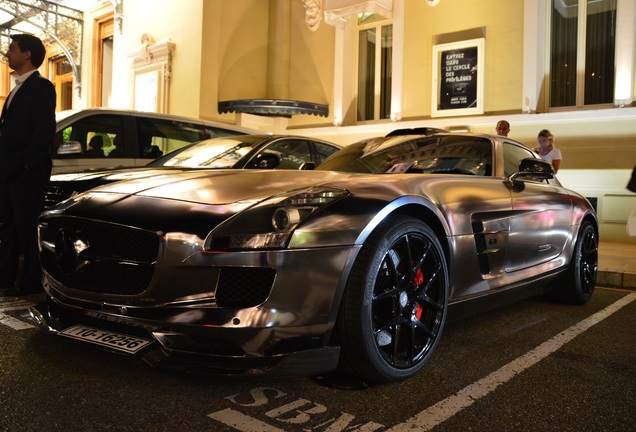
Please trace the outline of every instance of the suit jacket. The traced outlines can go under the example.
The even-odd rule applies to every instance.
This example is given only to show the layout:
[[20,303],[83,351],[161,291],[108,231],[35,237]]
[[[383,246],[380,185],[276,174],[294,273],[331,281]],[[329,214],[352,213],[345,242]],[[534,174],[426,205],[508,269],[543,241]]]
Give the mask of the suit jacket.
[[52,164],[50,155],[53,145],[56,127],[55,113],[56,97],[55,88],[51,81],[43,77],[36,71],[25,80],[15,94],[8,109],[5,101],[0,118],[0,181],[8,181],[27,169],[31,173],[47,180],[50,176]]

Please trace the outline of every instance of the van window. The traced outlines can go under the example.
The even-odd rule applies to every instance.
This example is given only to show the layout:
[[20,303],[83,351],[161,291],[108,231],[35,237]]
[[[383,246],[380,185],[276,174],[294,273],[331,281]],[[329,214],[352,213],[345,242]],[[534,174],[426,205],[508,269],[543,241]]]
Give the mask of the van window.
[[179,121],[147,118],[141,118],[137,119],[139,143],[139,151],[140,157],[145,158],[154,159],[191,143],[203,140],[208,138],[242,134],[242,133],[229,130],[210,128],[212,127]]
[[120,117],[115,115],[102,115],[100,116],[93,116],[81,119],[57,133],[54,158],[58,159],[77,158],[97,158],[113,156],[112,153],[116,148],[118,152],[123,152],[123,148],[118,148],[115,143],[115,138],[122,135],[122,126]]

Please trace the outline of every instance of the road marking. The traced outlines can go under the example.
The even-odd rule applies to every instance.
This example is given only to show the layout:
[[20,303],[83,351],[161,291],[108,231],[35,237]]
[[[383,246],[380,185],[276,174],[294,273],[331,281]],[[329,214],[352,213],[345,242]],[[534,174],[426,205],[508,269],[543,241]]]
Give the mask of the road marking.
[[21,330],[34,328],[34,326],[24,321],[7,314],[5,312],[20,310],[26,310],[34,304],[19,299],[10,299],[0,299],[0,324],[5,325],[15,330]]
[[522,356],[503,366],[503,367],[445,399],[417,414],[406,421],[390,428],[386,432],[412,432],[427,431],[432,429],[474,403],[514,377],[556,351],[579,335],[635,300],[636,300],[636,292],[624,297],[611,305],[567,329]]
[[275,427],[252,417],[245,415],[238,411],[229,408],[221,411],[215,412],[208,415],[211,418],[236,429],[242,432],[284,432],[284,430]]
[[[269,387],[252,388],[249,392],[229,396],[224,398],[243,408],[268,407],[267,411],[262,414],[268,419],[263,421],[234,409],[228,408],[209,414],[208,417],[242,432],[283,432],[288,428],[279,428],[268,422],[273,421],[286,426],[302,426],[302,431],[343,432],[347,431],[372,432],[387,429],[384,425],[369,421],[357,419],[351,414],[329,410],[327,406],[302,398],[289,399],[293,397],[280,390]],[[267,405],[271,403],[275,404],[274,408]]]

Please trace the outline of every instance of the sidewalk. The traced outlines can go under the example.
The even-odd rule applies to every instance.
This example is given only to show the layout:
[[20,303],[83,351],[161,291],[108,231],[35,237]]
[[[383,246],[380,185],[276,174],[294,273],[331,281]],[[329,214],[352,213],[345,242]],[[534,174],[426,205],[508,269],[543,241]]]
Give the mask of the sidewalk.
[[627,289],[636,290],[636,244],[602,242],[602,240],[599,245],[599,261],[596,285],[598,286],[622,288]]

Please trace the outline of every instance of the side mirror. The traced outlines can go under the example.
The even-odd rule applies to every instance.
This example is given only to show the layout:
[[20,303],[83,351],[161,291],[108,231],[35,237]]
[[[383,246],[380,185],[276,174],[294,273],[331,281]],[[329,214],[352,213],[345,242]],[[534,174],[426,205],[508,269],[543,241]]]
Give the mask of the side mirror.
[[76,141],[68,141],[63,143],[57,148],[56,153],[58,155],[81,154],[82,154],[82,146],[80,142]]
[[299,170],[313,170],[316,168],[316,164],[313,162],[309,161],[302,164],[299,168]]
[[554,178],[555,175],[553,166],[549,163],[540,159],[532,158],[524,158],[519,164],[519,171],[512,174],[507,180],[511,183],[526,180],[531,180],[540,181]]
[[279,166],[281,162],[280,158],[277,154],[271,153],[262,153],[257,156],[255,161],[252,165],[252,168],[259,169],[273,169]]

